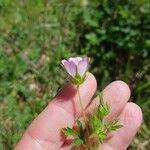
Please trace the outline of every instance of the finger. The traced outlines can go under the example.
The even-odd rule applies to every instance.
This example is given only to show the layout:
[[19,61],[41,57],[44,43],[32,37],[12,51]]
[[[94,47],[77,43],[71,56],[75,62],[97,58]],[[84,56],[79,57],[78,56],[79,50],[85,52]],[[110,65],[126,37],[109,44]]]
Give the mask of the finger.
[[[111,108],[109,115],[106,117],[107,121],[113,120],[111,119],[119,115],[125,106],[128,100],[129,100],[130,94],[130,90],[128,86],[125,82],[121,81],[115,81],[109,84],[109,85],[105,87],[102,93],[103,93],[104,99],[110,106],[110,110]],[[87,111],[88,111],[89,114],[93,114],[92,113],[95,108],[95,106],[99,105],[99,97],[96,97],[89,106]]]
[[[130,94],[130,90],[128,86],[125,82],[121,81],[115,81],[111,83],[108,86],[107,85],[103,91],[104,100],[110,105],[111,111],[107,118],[106,119],[110,121],[112,118],[118,116],[125,106],[128,100],[129,100]],[[88,105],[87,111],[89,114],[93,114],[92,113],[97,105],[99,104],[99,97],[96,97],[89,106]],[[67,147],[68,143],[68,139],[67,139],[65,144],[63,145],[62,150],[66,150],[70,148],[68,145]],[[70,142],[70,139],[69,140]]]
[[[61,129],[68,126],[72,127],[74,123],[75,117],[79,114],[80,110],[78,99],[78,97],[76,93],[76,89],[73,85],[69,84],[67,84],[57,95],[54,99],[45,109],[33,122],[26,131],[22,138],[16,147],[15,150],[34,150],[32,149],[40,150],[47,149],[56,150],[60,149],[60,148],[63,143],[63,138],[61,135]],[[96,81],[94,77],[90,72],[85,82],[80,86],[81,97],[84,102],[84,106],[85,108],[88,104],[94,93],[96,89]]]
[[102,150],[126,150],[129,144],[135,135],[138,129],[139,128],[142,121],[142,112],[139,106],[135,104],[130,102],[131,103],[127,103],[123,111],[120,115],[120,121],[119,121],[123,126],[123,127],[119,129],[115,132],[111,134],[111,138],[103,144],[100,148]]

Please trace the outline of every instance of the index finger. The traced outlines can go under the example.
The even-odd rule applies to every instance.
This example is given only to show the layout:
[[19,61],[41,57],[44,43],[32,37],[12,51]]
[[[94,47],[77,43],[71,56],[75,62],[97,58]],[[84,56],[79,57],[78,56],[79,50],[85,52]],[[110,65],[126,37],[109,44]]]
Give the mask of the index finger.
[[[16,150],[34,150],[32,149],[41,150],[48,149],[55,150],[59,150],[63,143],[63,138],[61,134],[61,129],[68,126],[71,127],[73,126],[76,116],[81,112],[79,104],[78,97],[76,93],[76,88],[72,84],[68,83],[57,95],[52,102],[49,103],[49,104],[44,110],[32,123],[26,131],[23,136],[19,143],[17,145],[15,149]],[[90,72],[85,82],[81,85],[80,89],[81,97],[84,103],[84,107],[86,107],[90,101],[95,92],[96,88],[96,81],[94,77]]]

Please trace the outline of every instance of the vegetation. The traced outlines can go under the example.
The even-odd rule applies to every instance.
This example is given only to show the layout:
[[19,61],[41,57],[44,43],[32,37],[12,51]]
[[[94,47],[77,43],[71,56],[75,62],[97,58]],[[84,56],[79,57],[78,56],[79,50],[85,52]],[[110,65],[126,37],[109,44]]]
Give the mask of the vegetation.
[[94,73],[98,80],[99,89],[101,89],[108,83],[114,80],[119,79],[126,81],[129,85],[132,91],[132,95],[131,100],[138,104],[142,108],[144,115],[143,123],[136,137],[132,143],[129,149],[133,150],[135,149],[146,150],[150,145],[149,137],[150,135],[150,129],[149,125],[150,119],[150,78],[149,74],[150,66],[149,59],[150,45],[150,0],[144,0],[71,0],[73,1],[65,0],[21,0],[0,0],[0,88],[0,149],[5,150],[11,150],[17,142],[24,130],[37,115],[46,105],[50,99],[54,96],[57,90],[64,82],[65,75],[62,71],[59,63],[62,58],[79,55],[88,55],[92,60],[92,64],[90,70]]

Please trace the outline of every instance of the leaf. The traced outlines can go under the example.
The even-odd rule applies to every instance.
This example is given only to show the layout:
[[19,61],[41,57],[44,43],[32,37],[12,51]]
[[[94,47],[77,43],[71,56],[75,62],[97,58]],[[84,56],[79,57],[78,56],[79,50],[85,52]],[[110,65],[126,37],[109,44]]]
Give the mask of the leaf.
[[76,138],[71,144],[72,147],[77,147],[84,144],[83,140],[79,138]]
[[83,139],[84,137],[84,130],[82,124],[80,120],[77,120],[77,124],[80,132],[80,138]]
[[101,118],[101,120],[110,113],[110,107],[106,102],[105,104],[104,99],[102,93],[99,94],[100,102],[100,103],[98,107],[99,114],[99,118]]
[[102,121],[104,118],[105,117],[109,114],[110,110],[110,106],[106,103],[105,104],[104,99],[101,93],[99,95],[100,103],[97,107],[95,111],[95,113],[96,113],[98,118]]
[[114,131],[122,127],[124,127],[118,123],[118,119],[113,119],[111,123],[107,124],[107,130],[110,131]]
[[82,123],[78,120],[77,119],[77,124],[80,131],[80,134],[79,134],[74,130],[68,127],[62,129],[62,131],[65,135],[69,136],[73,136],[75,138],[70,145],[73,147],[78,147],[76,146],[84,145],[85,144],[84,139],[84,131],[82,125]]
[[62,131],[65,135],[69,136],[78,137],[78,133],[74,130],[68,127],[64,128],[63,127]]
[[118,123],[118,119],[114,119],[111,123],[106,123],[104,120],[104,119],[108,114],[110,111],[110,107],[106,102],[105,104],[104,99],[101,93],[99,94],[100,98],[100,103],[95,110],[91,117],[90,122],[89,120],[89,125],[91,132],[91,138],[99,140],[99,143],[103,143],[103,142],[105,139],[108,133],[109,132],[113,130],[115,130],[122,127],[123,126]]

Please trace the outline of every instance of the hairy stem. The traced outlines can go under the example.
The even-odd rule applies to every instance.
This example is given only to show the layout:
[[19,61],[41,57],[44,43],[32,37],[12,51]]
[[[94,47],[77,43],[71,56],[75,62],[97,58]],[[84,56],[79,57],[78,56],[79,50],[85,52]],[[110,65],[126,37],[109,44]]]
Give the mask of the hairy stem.
[[90,138],[90,135],[89,130],[87,125],[88,119],[84,108],[81,96],[79,89],[79,85],[77,89],[77,90],[80,104],[83,117],[85,123],[86,137],[85,135],[86,140],[85,138],[86,142],[86,146],[87,150],[91,150],[90,141],[89,136]]

